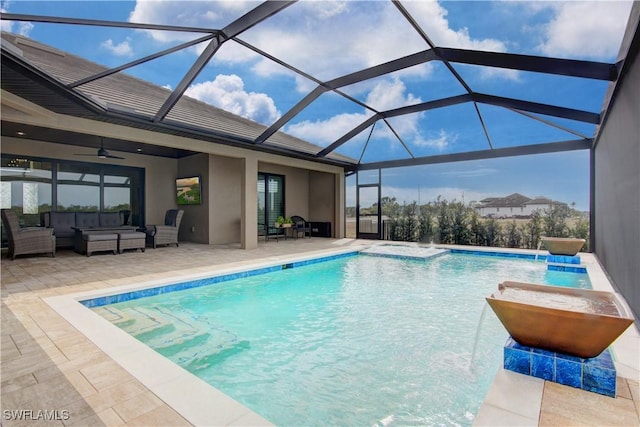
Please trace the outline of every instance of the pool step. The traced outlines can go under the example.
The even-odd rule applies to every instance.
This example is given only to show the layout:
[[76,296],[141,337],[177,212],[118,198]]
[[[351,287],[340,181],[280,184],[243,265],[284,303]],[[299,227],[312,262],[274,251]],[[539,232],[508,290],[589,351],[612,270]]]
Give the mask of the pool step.
[[[165,333],[173,328],[173,325],[160,317],[152,311],[142,308],[132,307],[119,310],[119,314],[124,318],[128,318],[134,320],[123,323],[116,323],[116,325],[129,334],[141,340],[157,334]],[[118,309],[111,308],[111,310],[116,310]]]

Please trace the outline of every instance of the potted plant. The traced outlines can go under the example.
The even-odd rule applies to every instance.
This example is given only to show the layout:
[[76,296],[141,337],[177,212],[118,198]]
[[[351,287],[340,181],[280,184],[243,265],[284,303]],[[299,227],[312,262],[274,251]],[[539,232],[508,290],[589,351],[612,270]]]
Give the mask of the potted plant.
[[291,227],[293,223],[293,221],[288,217],[286,218],[282,216],[279,216],[276,220],[274,224],[274,227],[278,228],[282,227],[284,228]]

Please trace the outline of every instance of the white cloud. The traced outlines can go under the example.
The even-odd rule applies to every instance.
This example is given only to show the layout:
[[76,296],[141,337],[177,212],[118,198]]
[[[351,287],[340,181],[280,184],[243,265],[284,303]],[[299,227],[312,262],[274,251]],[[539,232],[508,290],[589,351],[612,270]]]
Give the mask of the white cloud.
[[[144,0],[137,0],[135,8],[129,15],[129,21],[139,23],[149,23],[198,27],[202,28],[221,29],[231,22],[259,4],[258,2],[236,0],[222,1],[191,1],[157,0],[152,1]],[[149,34],[154,40],[162,42],[187,41],[196,38],[193,33],[165,31],[155,31],[142,30]]]
[[506,44],[502,41],[490,38],[473,38],[470,34],[468,28],[453,29],[446,17],[448,13],[446,9],[439,3],[435,1],[417,1],[403,3],[407,9],[417,21],[428,36],[437,46],[479,50],[501,52],[506,51]]
[[483,167],[467,168],[470,166],[466,165],[464,169],[459,169],[457,168],[453,170],[440,172],[443,175],[449,175],[454,176],[457,178],[474,178],[490,176],[500,173],[499,169],[487,167]]
[[437,134],[430,137],[424,138],[423,136],[419,135],[413,140],[413,144],[419,147],[434,148],[440,151],[443,151],[457,140],[457,135],[448,133],[442,128]]
[[[0,23],[0,30],[7,32],[16,33],[22,36],[28,37],[35,26],[30,22],[17,22],[2,20]],[[3,13],[8,13],[9,11],[7,9],[10,3],[5,0],[0,7],[0,11]]]
[[284,131],[303,140],[312,141],[322,144],[327,144],[331,143],[367,119],[368,115],[363,113],[345,113],[335,115],[328,119],[312,121],[307,120],[287,126]]
[[113,54],[117,56],[133,56],[133,51],[131,47],[128,39],[118,44],[114,44],[113,39],[108,39],[101,43],[101,47],[108,50]]
[[18,25],[17,33],[23,36],[28,37],[35,26],[30,22],[20,22]]
[[407,105],[419,104],[423,101],[419,98],[410,93],[406,94],[406,85],[400,79],[394,79],[391,81],[379,81],[367,96],[366,103],[378,111],[385,111]]
[[613,60],[617,54],[627,22],[632,2],[608,1],[591,1],[587,2],[540,2],[543,4],[554,9],[555,15],[553,19],[543,27],[543,33],[544,41],[536,48],[541,52],[550,56],[575,57]]
[[169,90],[173,90],[172,86],[170,85],[172,84],[164,84],[166,85],[162,85],[162,87]]
[[185,94],[189,96],[218,107],[224,110],[263,124],[269,125],[279,118],[281,114],[277,109],[272,98],[263,93],[247,92],[244,89],[244,83],[240,77],[236,75],[218,75],[214,80],[195,84],[191,86],[186,90]]

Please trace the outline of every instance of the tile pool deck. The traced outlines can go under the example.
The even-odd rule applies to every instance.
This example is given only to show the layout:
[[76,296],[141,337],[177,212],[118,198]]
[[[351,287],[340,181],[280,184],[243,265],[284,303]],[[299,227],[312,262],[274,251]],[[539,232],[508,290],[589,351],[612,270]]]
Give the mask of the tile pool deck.
[[[68,295],[101,291],[141,282],[159,282],[179,276],[191,276],[243,268],[259,264],[278,263],[305,255],[310,256],[371,245],[371,241],[312,238],[274,242],[261,242],[257,250],[245,251],[233,246],[212,246],[192,244],[148,250],[144,253],[127,253],[120,255],[96,255],[88,258],[69,251],[59,251],[56,258],[32,257],[1,261],[1,290],[2,294],[0,359],[2,426],[123,425],[137,426],[184,425],[259,425],[267,422],[242,406],[236,406],[210,387],[197,392],[193,384],[170,366],[155,367],[139,354],[123,350],[129,343],[109,339],[108,332],[74,318],[73,314],[65,313],[69,321],[58,314],[46,300],[61,310]],[[634,325],[614,345],[619,378],[617,395],[615,399],[503,370],[499,371],[475,420],[475,425],[640,425],[640,389],[639,384],[640,336]],[[593,256],[587,254],[582,256],[596,290],[610,286]],[[125,369],[116,361],[128,354],[138,364]],[[94,342],[86,337],[76,326],[94,333]],[[196,405],[198,400],[205,404],[204,411]]]

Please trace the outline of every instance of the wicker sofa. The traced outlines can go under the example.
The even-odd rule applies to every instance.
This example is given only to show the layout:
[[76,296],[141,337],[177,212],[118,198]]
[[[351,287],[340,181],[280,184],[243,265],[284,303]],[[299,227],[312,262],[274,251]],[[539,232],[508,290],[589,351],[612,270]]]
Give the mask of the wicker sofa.
[[41,213],[41,223],[44,227],[53,228],[56,239],[56,248],[74,248],[74,236],[75,230],[71,227],[93,227],[118,226],[125,225],[125,218],[129,219],[126,211],[118,212],[47,212]]

